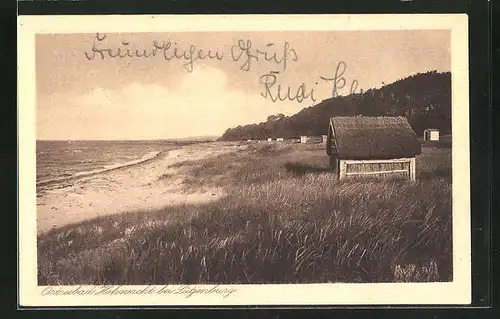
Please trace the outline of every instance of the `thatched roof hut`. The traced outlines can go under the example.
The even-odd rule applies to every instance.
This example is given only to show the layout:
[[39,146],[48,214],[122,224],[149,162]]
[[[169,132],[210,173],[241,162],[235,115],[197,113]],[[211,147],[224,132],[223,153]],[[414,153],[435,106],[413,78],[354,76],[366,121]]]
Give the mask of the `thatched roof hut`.
[[[407,172],[409,176],[414,178],[415,172],[414,157],[421,153],[421,144],[405,117],[335,117],[330,119],[326,148],[326,152],[330,157],[335,170],[339,172],[341,177],[351,174],[385,174],[395,172]],[[343,166],[351,165],[357,164],[357,171],[342,171]]]
[[413,157],[421,153],[421,145],[406,118],[402,117],[335,117],[330,120],[328,139],[333,138],[334,142],[327,148],[327,153],[332,152],[337,154],[339,158],[352,159],[385,159],[407,157]]

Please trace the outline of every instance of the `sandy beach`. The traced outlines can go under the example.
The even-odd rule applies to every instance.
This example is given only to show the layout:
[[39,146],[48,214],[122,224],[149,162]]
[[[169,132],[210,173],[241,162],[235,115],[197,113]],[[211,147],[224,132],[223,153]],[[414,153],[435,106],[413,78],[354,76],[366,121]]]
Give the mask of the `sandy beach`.
[[328,169],[329,163],[322,144],[309,144],[214,142],[163,150],[156,158],[147,160],[139,164],[76,180],[68,180],[65,185],[51,183],[51,190],[39,193],[39,218],[37,242],[38,285],[153,284],[230,283],[411,282],[451,281],[452,277],[451,206],[451,148],[425,147],[417,159],[420,172],[416,181],[401,179],[338,180]]
[[[151,211],[170,205],[189,203],[203,203],[219,198],[223,193],[222,189],[209,188],[200,189],[196,192],[187,192],[182,188],[183,176],[179,167],[171,166],[185,161],[204,159],[242,149],[234,144],[208,143],[180,147],[173,150],[162,153],[156,158],[139,164],[114,170],[56,185],[42,192],[37,199],[37,234],[44,233],[51,229],[102,216],[134,211]],[[169,174],[168,180],[160,177],[165,174]]]

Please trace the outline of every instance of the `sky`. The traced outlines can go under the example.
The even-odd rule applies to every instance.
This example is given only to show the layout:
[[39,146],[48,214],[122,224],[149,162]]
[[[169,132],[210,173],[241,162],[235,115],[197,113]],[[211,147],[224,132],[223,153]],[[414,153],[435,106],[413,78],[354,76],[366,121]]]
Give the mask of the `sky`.
[[[40,34],[36,36],[37,139],[64,140],[68,139],[139,140],[221,135],[228,128],[265,121],[269,115],[281,113],[291,115],[331,97],[336,82],[336,94],[348,95],[352,87],[357,91],[380,87],[419,72],[436,71],[451,71],[450,32],[445,30],[410,30],[406,31],[336,31],[292,32],[203,32],[95,34]],[[290,87],[289,99],[272,101],[277,95],[279,84],[281,88],[281,97],[286,97]],[[124,57],[114,57],[119,50]],[[202,59],[197,58],[201,50]]]

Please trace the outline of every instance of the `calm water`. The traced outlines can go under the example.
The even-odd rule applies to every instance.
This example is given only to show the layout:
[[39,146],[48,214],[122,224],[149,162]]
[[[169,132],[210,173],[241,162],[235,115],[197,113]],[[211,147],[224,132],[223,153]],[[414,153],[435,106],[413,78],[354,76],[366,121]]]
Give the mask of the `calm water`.
[[114,168],[139,162],[154,157],[163,151],[167,151],[186,143],[181,142],[163,141],[37,141],[36,157],[37,161],[36,165],[37,171],[37,183],[52,180],[56,180],[103,171]]

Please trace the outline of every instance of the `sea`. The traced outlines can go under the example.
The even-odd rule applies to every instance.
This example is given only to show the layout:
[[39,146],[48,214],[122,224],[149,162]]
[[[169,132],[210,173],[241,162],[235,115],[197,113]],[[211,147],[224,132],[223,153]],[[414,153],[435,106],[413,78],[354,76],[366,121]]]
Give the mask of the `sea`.
[[36,146],[36,168],[37,190],[44,185],[52,184],[79,177],[97,174],[122,167],[138,164],[156,157],[163,152],[171,150],[192,142],[163,140],[135,141],[94,141],[72,140],[70,141],[37,141]]

